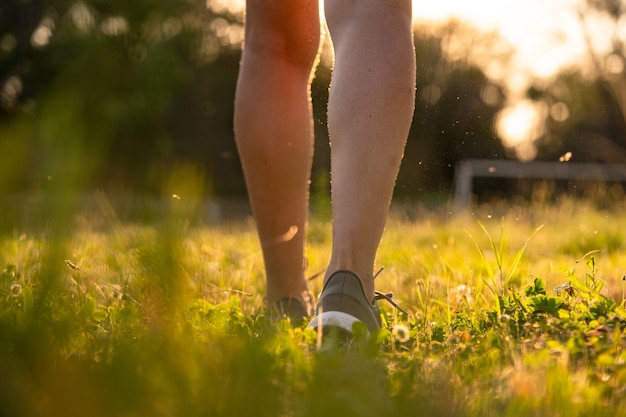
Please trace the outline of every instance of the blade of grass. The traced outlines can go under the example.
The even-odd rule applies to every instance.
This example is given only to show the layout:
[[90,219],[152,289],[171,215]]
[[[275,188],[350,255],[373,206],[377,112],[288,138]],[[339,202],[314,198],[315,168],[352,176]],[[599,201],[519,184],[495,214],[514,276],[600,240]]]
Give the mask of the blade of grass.
[[478,220],[477,221],[477,222],[480,227],[486,235],[488,237],[489,241],[490,244],[495,256],[497,265],[499,270],[501,271],[502,269],[502,255],[501,251],[498,251],[491,235],[486,228],[486,227],[483,223]]
[[492,281],[495,279],[495,275],[490,263],[487,258],[484,252],[476,240],[473,236],[467,229],[463,229],[472,241],[477,249],[481,259],[483,262],[487,270],[489,277]]
[[517,252],[512,264],[511,268],[506,278],[507,283],[513,275],[517,268],[522,257],[529,242],[545,225],[541,225],[536,228],[533,232],[525,241],[521,248]]
[[[467,229],[463,229],[472,241],[477,249],[478,252],[483,263],[486,267],[488,274],[489,280],[482,275],[481,276],[482,281],[492,293],[494,296],[496,309],[499,315],[501,314],[501,310],[498,295],[497,289],[494,288],[495,284],[495,275],[490,263],[481,247],[471,233]],[[493,248],[493,242],[489,236],[491,242]]]

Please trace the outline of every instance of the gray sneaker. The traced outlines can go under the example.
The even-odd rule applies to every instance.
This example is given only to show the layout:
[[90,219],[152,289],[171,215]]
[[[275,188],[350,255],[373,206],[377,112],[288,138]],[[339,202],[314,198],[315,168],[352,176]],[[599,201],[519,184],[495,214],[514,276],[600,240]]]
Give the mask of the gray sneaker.
[[278,300],[269,308],[269,315],[272,319],[279,320],[284,318],[288,318],[294,326],[300,326],[303,322],[311,317],[313,313],[312,304],[308,301],[313,298],[308,292],[303,295],[305,301],[292,297],[285,297]]
[[316,310],[316,315],[307,327],[326,330],[336,328],[351,335],[353,323],[360,322],[364,323],[371,334],[382,327],[380,313],[376,299],[369,303],[360,280],[352,271],[340,270],[332,274],[323,288]]

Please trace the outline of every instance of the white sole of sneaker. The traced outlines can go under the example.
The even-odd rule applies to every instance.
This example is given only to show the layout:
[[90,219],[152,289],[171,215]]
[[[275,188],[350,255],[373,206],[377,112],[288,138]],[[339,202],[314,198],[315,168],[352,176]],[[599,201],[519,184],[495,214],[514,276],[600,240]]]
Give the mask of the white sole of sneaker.
[[315,317],[307,327],[315,330],[319,330],[326,326],[333,326],[338,327],[348,332],[352,333],[353,324],[360,321],[355,317],[346,313],[338,311],[328,311],[321,314]]

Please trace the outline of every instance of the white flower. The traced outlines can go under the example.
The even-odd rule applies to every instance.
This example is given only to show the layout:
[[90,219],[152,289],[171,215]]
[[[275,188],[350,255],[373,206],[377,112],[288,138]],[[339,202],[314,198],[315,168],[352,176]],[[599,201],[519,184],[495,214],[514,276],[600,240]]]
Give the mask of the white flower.
[[395,325],[392,329],[392,334],[395,340],[396,340],[402,343],[403,342],[407,342],[409,339],[409,330],[407,326],[403,325]]
[[10,296],[13,297],[18,297],[21,295],[22,291],[22,287],[21,285],[17,283],[13,283],[10,288]]
[[450,296],[452,302],[457,305],[463,302],[470,303],[474,300],[471,294],[471,288],[465,284],[461,284],[452,290]]

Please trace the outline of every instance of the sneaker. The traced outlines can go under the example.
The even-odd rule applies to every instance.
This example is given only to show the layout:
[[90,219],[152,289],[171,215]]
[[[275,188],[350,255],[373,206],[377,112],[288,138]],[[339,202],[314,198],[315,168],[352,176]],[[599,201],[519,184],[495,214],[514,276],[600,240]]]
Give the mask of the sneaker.
[[323,288],[316,310],[316,317],[309,323],[308,328],[319,329],[320,327],[325,331],[335,328],[352,335],[353,324],[357,322],[363,322],[371,334],[382,327],[380,313],[376,299],[371,304],[367,298],[360,280],[352,271],[341,270],[332,274]]
[[270,316],[276,319],[288,318],[292,324],[297,326],[303,323],[304,321],[312,316],[312,309],[309,304],[301,300],[288,296],[278,300],[270,307]]

